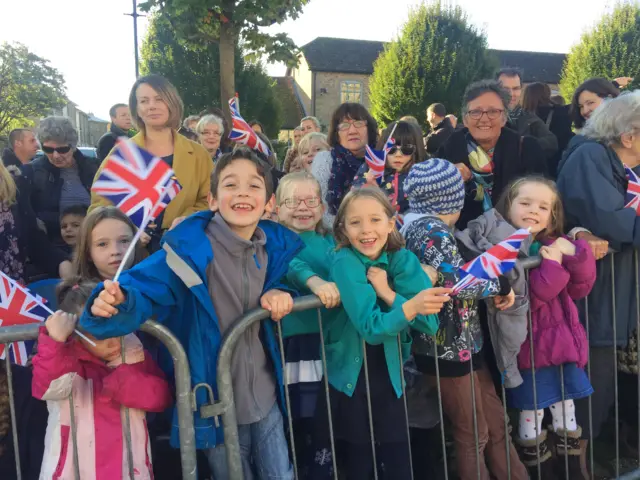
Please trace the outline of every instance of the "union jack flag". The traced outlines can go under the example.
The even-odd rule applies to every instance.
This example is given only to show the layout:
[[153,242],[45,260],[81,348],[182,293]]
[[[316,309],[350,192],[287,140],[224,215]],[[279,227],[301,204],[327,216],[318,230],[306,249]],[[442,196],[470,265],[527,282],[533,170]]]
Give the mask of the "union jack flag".
[[459,282],[453,287],[453,294],[456,294],[465,288],[491,279],[495,279],[511,270],[515,267],[519,251],[523,241],[529,237],[530,233],[528,229],[520,229],[503,241],[488,250],[475,259],[462,266],[459,270],[461,278]]
[[[0,327],[7,327],[31,324],[44,322],[49,314],[48,310],[44,307],[42,297],[33,294],[24,287],[20,285],[2,272],[0,272]],[[29,353],[33,347],[33,342],[17,341],[9,344],[0,344],[0,359],[5,359],[7,352],[7,347],[10,347],[10,358],[12,358],[14,363],[21,365],[26,365]]]
[[246,121],[242,117],[240,114],[237,95],[229,100],[229,105],[233,124],[232,129],[229,135],[230,139],[237,143],[245,145],[252,149],[260,152],[268,157],[272,154],[266,143],[260,139]]
[[117,147],[107,160],[98,180],[92,185],[92,191],[108,199],[126,214],[138,228],[145,227],[151,221],[155,220],[171,201],[181,191],[181,185],[177,180],[171,167],[160,158],[141,148],[130,140],[118,139]]
[[387,156],[392,147],[396,144],[393,134],[398,123],[395,124],[384,146],[383,150],[378,150],[372,149],[367,145],[365,148],[365,159],[370,171],[376,179],[381,178],[383,175]]
[[640,180],[634,171],[630,167],[625,166],[625,171],[627,175],[628,181],[628,185],[626,194],[625,199],[626,203],[625,207],[632,208],[636,211],[636,215],[640,217]]

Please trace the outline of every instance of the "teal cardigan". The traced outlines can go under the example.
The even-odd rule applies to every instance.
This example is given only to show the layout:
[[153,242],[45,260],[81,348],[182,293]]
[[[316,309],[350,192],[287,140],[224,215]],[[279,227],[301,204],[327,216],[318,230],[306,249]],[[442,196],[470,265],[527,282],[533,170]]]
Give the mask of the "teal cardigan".
[[[403,364],[409,356],[411,345],[409,326],[429,335],[434,335],[438,327],[438,315],[418,315],[411,323],[407,320],[402,309],[403,303],[425,289],[433,287],[414,254],[405,249],[394,252],[384,252],[377,260],[371,260],[351,248],[344,248],[336,251],[331,248],[334,244],[333,239],[311,232],[300,235],[306,246],[291,263],[287,279],[304,292],[308,292],[304,283],[312,276],[317,275],[325,280],[336,282],[341,295],[342,306],[331,310],[323,309],[323,328],[329,381],[333,387],[349,396],[353,395],[362,368],[363,340],[372,345],[383,345],[390,379],[398,397],[402,396],[402,371],[397,337],[399,333]],[[391,288],[397,293],[394,303],[391,308],[378,298],[366,275],[367,271],[372,265],[386,270]],[[318,331],[316,313],[308,311],[306,319],[292,315],[286,318],[284,327],[288,334]]]

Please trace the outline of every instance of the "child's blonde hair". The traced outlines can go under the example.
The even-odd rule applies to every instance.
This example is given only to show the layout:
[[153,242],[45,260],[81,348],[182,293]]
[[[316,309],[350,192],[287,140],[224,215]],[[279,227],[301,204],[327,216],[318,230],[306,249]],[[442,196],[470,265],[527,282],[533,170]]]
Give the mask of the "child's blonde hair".
[[329,151],[330,147],[327,141],[327,137],[325,134],[318,132],[312,132],[305,135],[299,142],[297,150],[299,155],[301,155],[303,151],[309,150],[313,142],[320,142],[323,147]]
[[17,189],[15,181],[11,173],[0,160],[0,202],[3,202],[10,206],[14,204],[16,200]]
[[564,233],[564,212],[560,196],[554,181],[540,176],[528,176],[514,180],[502,194],[495,209],[510,223],[509,213],[514,201],[519,194],[522,187],[527,184],[539,184],[548,187],[554,194],[554,201],[551,210],[550,222],[546,229],[537,235],[548,238],[556,238],[561,237]]
[[[351,190],[344,198],[339,208],[334,221],[333,230],[336,241],[336,249],[352,246],[345,232],[345,219],[347,210],[353,201],[360,198],[370,198],[375,200],[383,206],[385,212],[389,219],[395,218],[395,211],[388,198],[377,186],[367,186],[367,187]],[[386,251],[393,252],[399,250],[405,246],[405,241],[395,226],[389,235],[385,248]]]
[[[324,204],[321,193],[321,187],[317,179],[307,171],[306,170],[290,173],[281,178],[276,193],[276,206],[282,208],[289,192],[299,183],[312,183],[320,200],[321,204]],[[323,234],[327,233],[322,221],[321,219],[316,226],[316,232]]]
[[[91,258],[91,253],[92,233],[95,227],[101,222],[106,219],[115,219],[121,221],[126,224],[131,228],[132,235],[135,235],[137,228],[126,214],[114,206],[106,206],[104,207],[99,207],[90,212],[84,219],[78,239],[74,255],[73,265],[75,274],[86,280],[91,279],[101,281],[100,275]],[[139,241],[135,248],[132,265],[139,263],[146,256],[146,252]]]

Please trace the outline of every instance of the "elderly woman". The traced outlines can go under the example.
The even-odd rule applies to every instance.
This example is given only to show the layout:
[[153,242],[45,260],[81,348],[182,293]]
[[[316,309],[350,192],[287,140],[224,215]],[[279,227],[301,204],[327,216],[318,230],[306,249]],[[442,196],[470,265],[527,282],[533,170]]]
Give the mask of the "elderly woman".
[[[588,319],[592,384],[593,438],[598,436],[614,401],[614,348],[625,347],[636,324],[636,302],[638,257],[635,253],[640,246],[640,218],[635,208],[626,208],[628,183],[625,166],[640,174],[640,90],[603,102],[591,116],[581,134],[573,138],[564,157],[559,166],[558,187],[561,194],[569,227],[583,227],[592,233],[578,233],[595,244],[593,234],[605,240],[596,245],[597,253],[596,258],[602,258],[607,252],[607,240],[617,254],[597,262],[597,279],[588,301]],[[583,428],[583,439],[589,439],[588,401],[576,401],[577,421]],[[634,382],[637,392],[637,378]]]
[[[151,233],[153,238],[150,250],[154,251],[158,246],[159,237],[172,226],[173,222],[198,211],[208,209],[207,196],[209,192],[210,176],[213,166],[210,155],[202,145],[196,143],[177,133],[183,113],[183,104],[174,86],[162,76],[156,75],[141,76],[133,85],[129,99],[129,105],[133,122],[139,130],[138,134],[132,138],[133,142],[171,165],[182,189],[156,220],[157,224]],[[104,198],[92,192],[92,201],[90,209],[111,204]]]
[[318,152],[312,164],[311,173],[320,183],[322,196],[328,205],[323,219],[326,227],[331,227],[341,201],[351,188],[354,177],[364,160],[366,145],[374,147],[377,139],[377,123],[362,104],[355,103],[343,103],[334,111],[329,128],[328,141],[331,150],[327,152]]
[[223,120],[219,117],[212,114],[202,116],[196,127],[196,132],[202,145],[207,151],[214,162],[218,159],[222,152],[221,148],[221,139],[225,132]]
[[98,166],[88,159],[77,149],[78,137],[77,132],[68,118],[51,116],[42,120],[37,130],[37,135],[45,155],[24,166],[24,173],[31,183],[31,203],[36,215],[44,225],[51,241],[58,245],[63,245],[60,233],[60,213],[70,206],[77,205],[90,206],[90,188]]
[[463,176],[467,193],[464,206],[457,226],[462,229],[466,227],[467,223],[493,207],[497,202],[505,187],[516,178],[530,173],[547,174],[546,155],[535,138],[528,136],[521,136],[516,132],[505,127],[510,96],[496,81],[484,80],[472,84],[466,89],[463,99],[462,114],[465,128],[454,132],[437,152],[436,157],[446,159],[455,164]]

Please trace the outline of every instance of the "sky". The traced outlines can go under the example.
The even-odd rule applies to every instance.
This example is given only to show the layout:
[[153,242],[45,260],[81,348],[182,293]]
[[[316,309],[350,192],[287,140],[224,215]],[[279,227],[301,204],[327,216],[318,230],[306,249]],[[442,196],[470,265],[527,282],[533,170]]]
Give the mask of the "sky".
[[[23,43],[34,53],[49,60],[65,77],[67,89],[67,96],[86,112],[108,120],[108,108],[115,103],[127,102],[129,91],[135,79],[133,36],[133,19],[125,14],[132,11],[132,0],[27,0],[23,2],[6,0],[3,4],[0,20],[0,43],[6,41]],[[457,0],[451,2],[464,8],[472,23],[486,32],[490,48],[500,49],[567,53],[572,45],[578,42],[582,33],[594,25],[603,14],[611,9],[614,0]],[[272,32],[286,32],[300,47],[319,36],[388,41],[398,35],[412,7],[419,4],[420,0],[311,0],[300,17],[265,30]],[[139,18],[138,23],[139,45],[146,34],[147,18]],[[284,75],[284,65],[266,65],[270,75]]]

